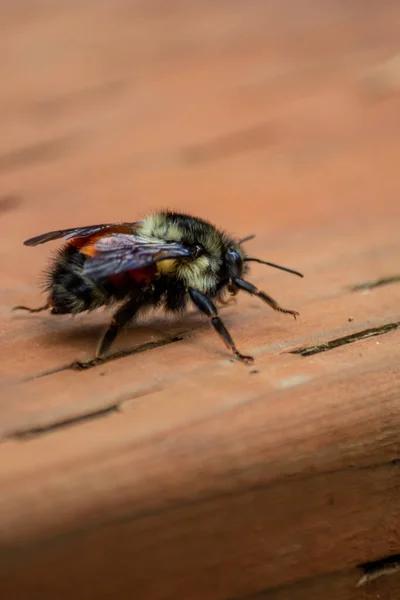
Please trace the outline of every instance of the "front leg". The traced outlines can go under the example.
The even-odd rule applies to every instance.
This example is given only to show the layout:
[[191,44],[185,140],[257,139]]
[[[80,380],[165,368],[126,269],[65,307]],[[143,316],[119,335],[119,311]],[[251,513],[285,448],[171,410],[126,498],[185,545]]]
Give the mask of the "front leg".
[[293,310],[286,309],[282,307],[271,297],[265,293],[259,290],[252,284],[246,281],[239,278],[236,278],[232,281],[237,288],[247,292],[252,295],[258,296],[260,298],[265,302],[273,309],[279,312],[292,315],[295,319],[300,314]]
[[215,330],[229,349],[231,350],[238,359],[244,362],[253,362],[253,357],[249,356],[245,356],[240,353],[236,347],[230,334],[218,314],[218,312],[214,304],[210,298],[204,294],[194,289],[189,289],[189,294],[193,302],[200,311],[211,319],[211,323]]

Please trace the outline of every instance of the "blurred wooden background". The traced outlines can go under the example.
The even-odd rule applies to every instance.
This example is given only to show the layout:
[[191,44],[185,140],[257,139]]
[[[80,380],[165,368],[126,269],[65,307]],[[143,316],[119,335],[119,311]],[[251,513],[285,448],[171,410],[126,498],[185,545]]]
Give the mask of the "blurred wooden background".
[[[398,1],[324,0],[34,0],[16,0],[0,7],[2,74],[0,86],[1,145],[0,154],[0,295],[0,582],[2,599],[51,599],[224,600],[397,599],[400,595],[400,575],[396,574],[400,550],[400,360],[400,201],[400,5]],[[135,220],[150,210],[168,206],[203,216],[239,236],[256,233],[251,252],[305,272],[304,281],[260,266],[253,268],[252,281],[301,316],[297,323],[245,296],[222,312],[241,351],[257,356],[253,368],[234,363],[203,319],[193,313],[178,323],[157,315],[126,331],[114,348],[126,355],[81,373],[69,368],[73,360],[90,358],[108,317],[104,312],[75,319],[11,313],[13,304],[42,302],[37,283],[53,245],[28,250],[22,240],[50,229],[118,220]]]

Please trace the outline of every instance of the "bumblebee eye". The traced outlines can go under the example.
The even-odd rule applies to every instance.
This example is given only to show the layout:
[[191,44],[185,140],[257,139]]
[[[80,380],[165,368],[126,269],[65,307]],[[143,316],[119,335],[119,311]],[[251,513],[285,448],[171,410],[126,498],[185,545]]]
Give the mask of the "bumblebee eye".
[[226,259],[228,266],[229,272],[232,277],[237,277],[241,275],[243,270],[243,259],[236,250],[229,249],[226,254]]
[[233,264],[234,264],[237,266],[241,266],[243,261],[242,260],[242,259],[238,252],[234,250],[229,250],[228,252],[231,260]]

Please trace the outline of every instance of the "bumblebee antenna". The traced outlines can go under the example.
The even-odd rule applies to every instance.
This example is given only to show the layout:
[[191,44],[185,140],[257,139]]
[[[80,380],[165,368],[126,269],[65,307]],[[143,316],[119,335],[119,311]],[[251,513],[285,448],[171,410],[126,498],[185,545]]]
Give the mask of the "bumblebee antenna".
[[300,277],[304,277],[304,275],[299,272],[289,268],[282,266],[269,262],[256,258],[250,257],[246,257],[243,262],[251,262],[249,261],[256,262],[262,264],[290,273],[296,275]]
[[239,244],[243,243],[255,238],[256,237],[255,234],[252,234],[248,236],[239,240]]

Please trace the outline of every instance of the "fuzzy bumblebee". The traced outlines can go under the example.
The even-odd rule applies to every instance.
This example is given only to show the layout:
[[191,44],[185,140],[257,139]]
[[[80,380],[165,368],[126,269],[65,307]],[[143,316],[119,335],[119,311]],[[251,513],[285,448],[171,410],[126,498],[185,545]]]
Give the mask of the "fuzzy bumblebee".
[[99,343],[95,359],[101,359],[110,348],[122,327],[145,309],[162,307],[167,311],[179,313],[186,309],[190,301],[210,319],[212,325],[227,346],[238,359],[250,363],[253,359],[240,353],[218,313],[215,302],[223,302],[227,294],[234,295],[241,290],[260,298],[276,311],[289,314],[296,318],[298,312],[283,308],[272,298],[244,279],[247,272],[247,263],[253,260],[303,277],[301,273],[260,259],[248,257],[241,245],[253,236],[236,241],[205,220],[174,212],[161,212],[150,215],[141,222],[105,224],[50,232],[24,241],[25,245],[34,246],[64,237],[67,241],[58,253],[47,275],[47,303],[38,309],[20,306],[14,308],[36,312],[49,309],[52,314],[77,314],[104,306],[118,305],[109,326]]

